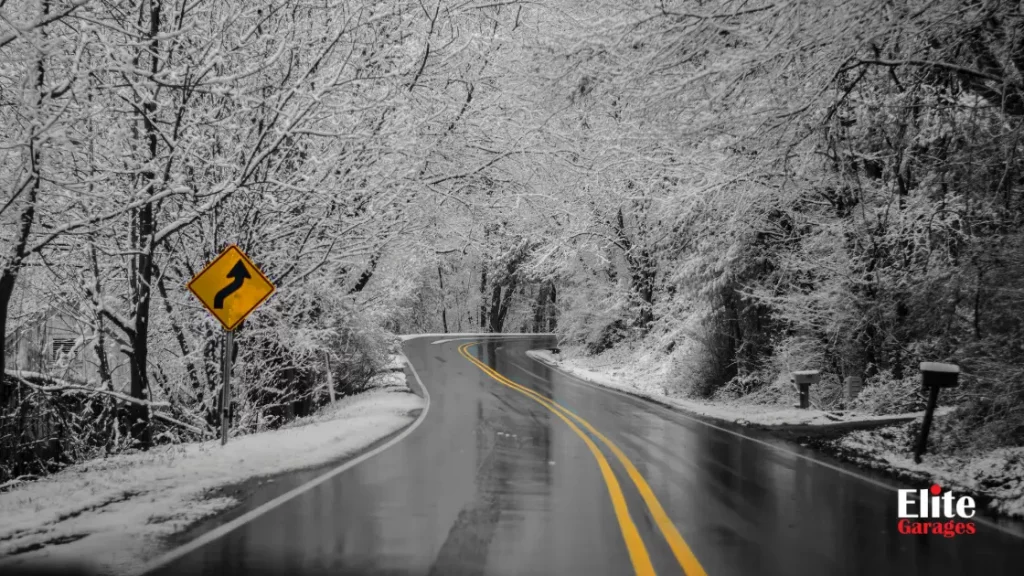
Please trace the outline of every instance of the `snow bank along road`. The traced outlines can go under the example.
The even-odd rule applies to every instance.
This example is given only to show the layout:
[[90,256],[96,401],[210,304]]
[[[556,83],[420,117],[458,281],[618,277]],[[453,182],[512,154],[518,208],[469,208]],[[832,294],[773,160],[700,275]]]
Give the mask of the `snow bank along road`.
[[389,371],[373,377],[371,391],[342,399],[314,415],[296,420],[281,429],[236,437],[224,448],[219,441],[159,446],[143,453],[126,453],[79,463],[51,476],[0,493],[0,575],[6,576],[45,566],[58,567],[57,573],[66,573],[70,565],[83,565],[102,575],[138,574],[146,559],[152,558],[166,547],[165,539],[190,526],[188,533],[225,521],[218,513],[234,514],[238,494],[245,494],[250,488],[239,489],[239,484],[261,486],[241,502],[271,499],[288,486],[297,486],[348,459],[363,452],[408,428],[425,406],[424,400],[408,392],[405,375]]
[[826,574],[1020,574],[1024,561],[1024,539],[990,522],[978,525],[978,534],[953,538],[898,534],[896,485],[817,458],[798,446],[706,423],[662,406],[578,382],[526,356],[526,350],[553,345],[551,337],[413,337],[405,342],[405,352],[430,397],[429,409],[402,440],[273,507],[258,510],[248,519],[182,550],[154,569],[152,574],[386,574],[390,575],[557,574],[821,575]]

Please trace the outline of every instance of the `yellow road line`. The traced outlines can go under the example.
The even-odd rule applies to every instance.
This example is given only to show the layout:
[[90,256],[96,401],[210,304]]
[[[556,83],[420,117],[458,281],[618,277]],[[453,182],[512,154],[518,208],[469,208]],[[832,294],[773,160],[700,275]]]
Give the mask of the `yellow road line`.
[[620,485],[609,463],[595,443],[571,420],[552,405],[550,400],[527,393],[532,392],[502,377],[468,353],[467,348],[478,343],[469,343],[458,348],[462,355],[498,382],[521,393],[542,405],[566,423],[586,444],[597,461],[607,488],[634,570],[638,576],[654,576],[655,572],[645,545],[630,515],[626,501]]
[[567,408],[535,391],[515,383],[468,354],[468,347],[478,343],[466,345],[467,351],[462,354],[493,378],[530,396],[551,404],[559,410],[567,414],[584,426],[588,431],[603,442],[613,453],[626,470],[670,547],[677,561],[688,576],[707,576],[705,571],[667,514],[645,479],[621,449],[584,419]]
[[630,476],[655,520],[678,562],[688,576],[707,576],[705,571],[669,517],[643,476],[621,450],[621,449],[579,416],[562,407],[581,423],[586,428],[608,446],[625,468]]

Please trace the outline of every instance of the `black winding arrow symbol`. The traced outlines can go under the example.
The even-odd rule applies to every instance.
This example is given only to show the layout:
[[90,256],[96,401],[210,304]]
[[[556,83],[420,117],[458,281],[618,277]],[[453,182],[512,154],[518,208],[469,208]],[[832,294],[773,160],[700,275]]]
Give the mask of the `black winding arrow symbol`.
[[243,284],[245,280],[251,278],[249,271],[243,262],[239,260],[228,273],[227,277],[233,279],[232,282],[222,289],[215,295],[213,308],[222,310],[225,298],[239,289]]

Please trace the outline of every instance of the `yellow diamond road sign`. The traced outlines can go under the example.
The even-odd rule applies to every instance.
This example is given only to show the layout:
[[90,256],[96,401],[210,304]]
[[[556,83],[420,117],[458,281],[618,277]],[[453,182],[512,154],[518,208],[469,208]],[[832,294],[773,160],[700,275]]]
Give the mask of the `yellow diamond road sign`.
[[212,315],[218,319],[226,330],[232,331],[254,310],[270,297],[275,292],[275,287],[241,250],[233,243],[192,279],[188,285],[189,290],[197,297]]

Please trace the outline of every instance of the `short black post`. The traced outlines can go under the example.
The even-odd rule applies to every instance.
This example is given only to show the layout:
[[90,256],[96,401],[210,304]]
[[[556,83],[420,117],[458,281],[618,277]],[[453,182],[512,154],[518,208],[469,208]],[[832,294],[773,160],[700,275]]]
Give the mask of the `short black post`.
[[936,406],[940,388],[936,386],[929,387],[929,396],[927,405],[914,456],[915,463],[920,463],[922,455],[926,449],[928,436],[933,417],[934,410]]
[[914,461],[919,464],[927,446],[927,441],[936,406],[940,388],[949,388],[958,386],[959,366],[952,364],[948,364],[928,362],[924,362],[919,365],[922,376],[922,387],[928,391],[929,395],[928,401],[917,443],[915,448]]

